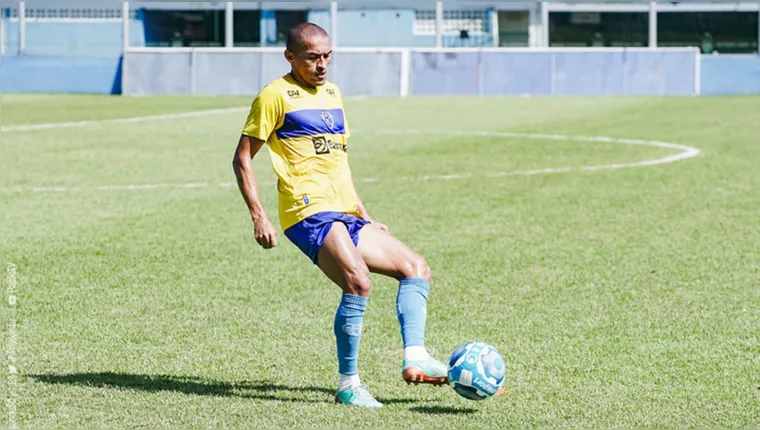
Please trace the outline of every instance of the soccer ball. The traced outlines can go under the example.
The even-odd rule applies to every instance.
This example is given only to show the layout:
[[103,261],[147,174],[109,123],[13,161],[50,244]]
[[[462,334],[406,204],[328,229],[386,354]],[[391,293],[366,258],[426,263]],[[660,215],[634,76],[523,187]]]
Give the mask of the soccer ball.
[[505,364],[502,356],[496,349],[489,345],[481,342],[468,342],[457,348],[453,353],[448,364],[448,379],[450,384],[459,395],[470,400],[484,400],[496,394],[504,382],[506,371]]

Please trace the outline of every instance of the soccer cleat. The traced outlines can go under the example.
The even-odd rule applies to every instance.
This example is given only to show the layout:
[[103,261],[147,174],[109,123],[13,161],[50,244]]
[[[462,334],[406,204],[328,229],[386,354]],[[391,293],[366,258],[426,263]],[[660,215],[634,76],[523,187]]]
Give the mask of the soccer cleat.
[[383,405],[379,402],[369,393],[368,388],[365,384],[362,384],[357,386],[351,387],[343,391],[338,391],[334,401],[340,404],[368,408],[381,408]]
[[430,384],[440,386],[448,383],[447,373],[448,369],[443,363],[431,357],[421,360],[404,360],[403,364],[402,375],[403,379],[409,384]]

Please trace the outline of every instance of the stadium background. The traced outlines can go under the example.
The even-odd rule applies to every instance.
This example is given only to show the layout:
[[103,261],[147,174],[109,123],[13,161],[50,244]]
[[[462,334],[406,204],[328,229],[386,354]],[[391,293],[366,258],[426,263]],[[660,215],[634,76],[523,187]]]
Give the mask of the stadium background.
[[[337,50],[353,48],[392,48],[379,56],[376,49],[346,52],[336,58],[334,78],[351,94],[382,95],[433,94],[578,94],[727,94],[760,93],[760,58],[758,54],[758,3],[684,2],[571,3],[535,2],[417,2],[383,1],[323,2],[168,2],[68,1],[36,0],[24,2],[1,1],[0,48],[2,55],[2,87],[5,92],[75,92],[124,94],[252,94],[284,66],[279,49],[266,50],[283,44],[286,30],[301,21],[318,23],[334,34]],[[351,75],[371,76],[372,85],[341,79]],[[694,51],[668,52],[664,49],[690,48]],[[427,52],[404,52],[408,49],[433,49]],[[468,53],[456,50],[464,47],[478,50]],[[582,51],[562,54],[560,48]],[[227,52],[212,48],[223,48],[237,48]]]
[[[0,77],[0,289],[1,395],[0,428],[685,428],[756,428],[760,420],[760,264],[760,169],[760,58],[758,54],[758,3],[659,3],[634,3],[598,4],[443,2],[403,2],[237,3],[226,17],[227,3],[132,2],[125,12],[118,1],[32,0],[24,4],[2,0]],[[379,411],[346,410],[332,404],[337,382],[333,317],[341,292],[280,233],[278,248],[264,251],[257,245],[229,163],[254,93],[269,76],[284,73],[282,38],[288,27],[306,18],[322,24],[338,38],[331,76],[350,94],[371,96],[344,98],[352,132],[349,152],[358,190],[372,215],[426,258],[433,271],[426,340],[434,355],[443,359],[467,340],[485,340],[505,355],[508,396],[474,404],[447,388],[407,387],[399,376],[402,349],[394,306],[398,283],[375,275],[360,356],[362,379],[386,406]],[[276,225],[276,180],[267,155],[254,158],[264,206]],[[478,94],[575,94],[568,97],[482,97]]]

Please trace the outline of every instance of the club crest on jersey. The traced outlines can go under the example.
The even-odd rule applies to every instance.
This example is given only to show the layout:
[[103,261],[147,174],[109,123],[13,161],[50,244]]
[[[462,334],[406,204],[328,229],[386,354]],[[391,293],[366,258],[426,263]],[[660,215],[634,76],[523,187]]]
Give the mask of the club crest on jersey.
[[331,113],[327,111],[323,111],[321,114],[321,118],[330,129],[333,129],[335,124],[334,118],[332,114]]

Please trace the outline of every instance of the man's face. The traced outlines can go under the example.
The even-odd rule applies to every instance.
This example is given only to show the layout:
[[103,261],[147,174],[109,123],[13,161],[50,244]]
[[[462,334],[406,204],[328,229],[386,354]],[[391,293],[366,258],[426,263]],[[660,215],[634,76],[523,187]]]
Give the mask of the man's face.
[[320,86],[325,84],[327,80],[327,70],[330,63],[331,55],[331,46],[329,38],[321,35],[317,35],[306,40],[301,51],[296,53],[290,51],[286,51],[286,58],[291,65],[293,72],[297,75],[299,79],[315,87]]

